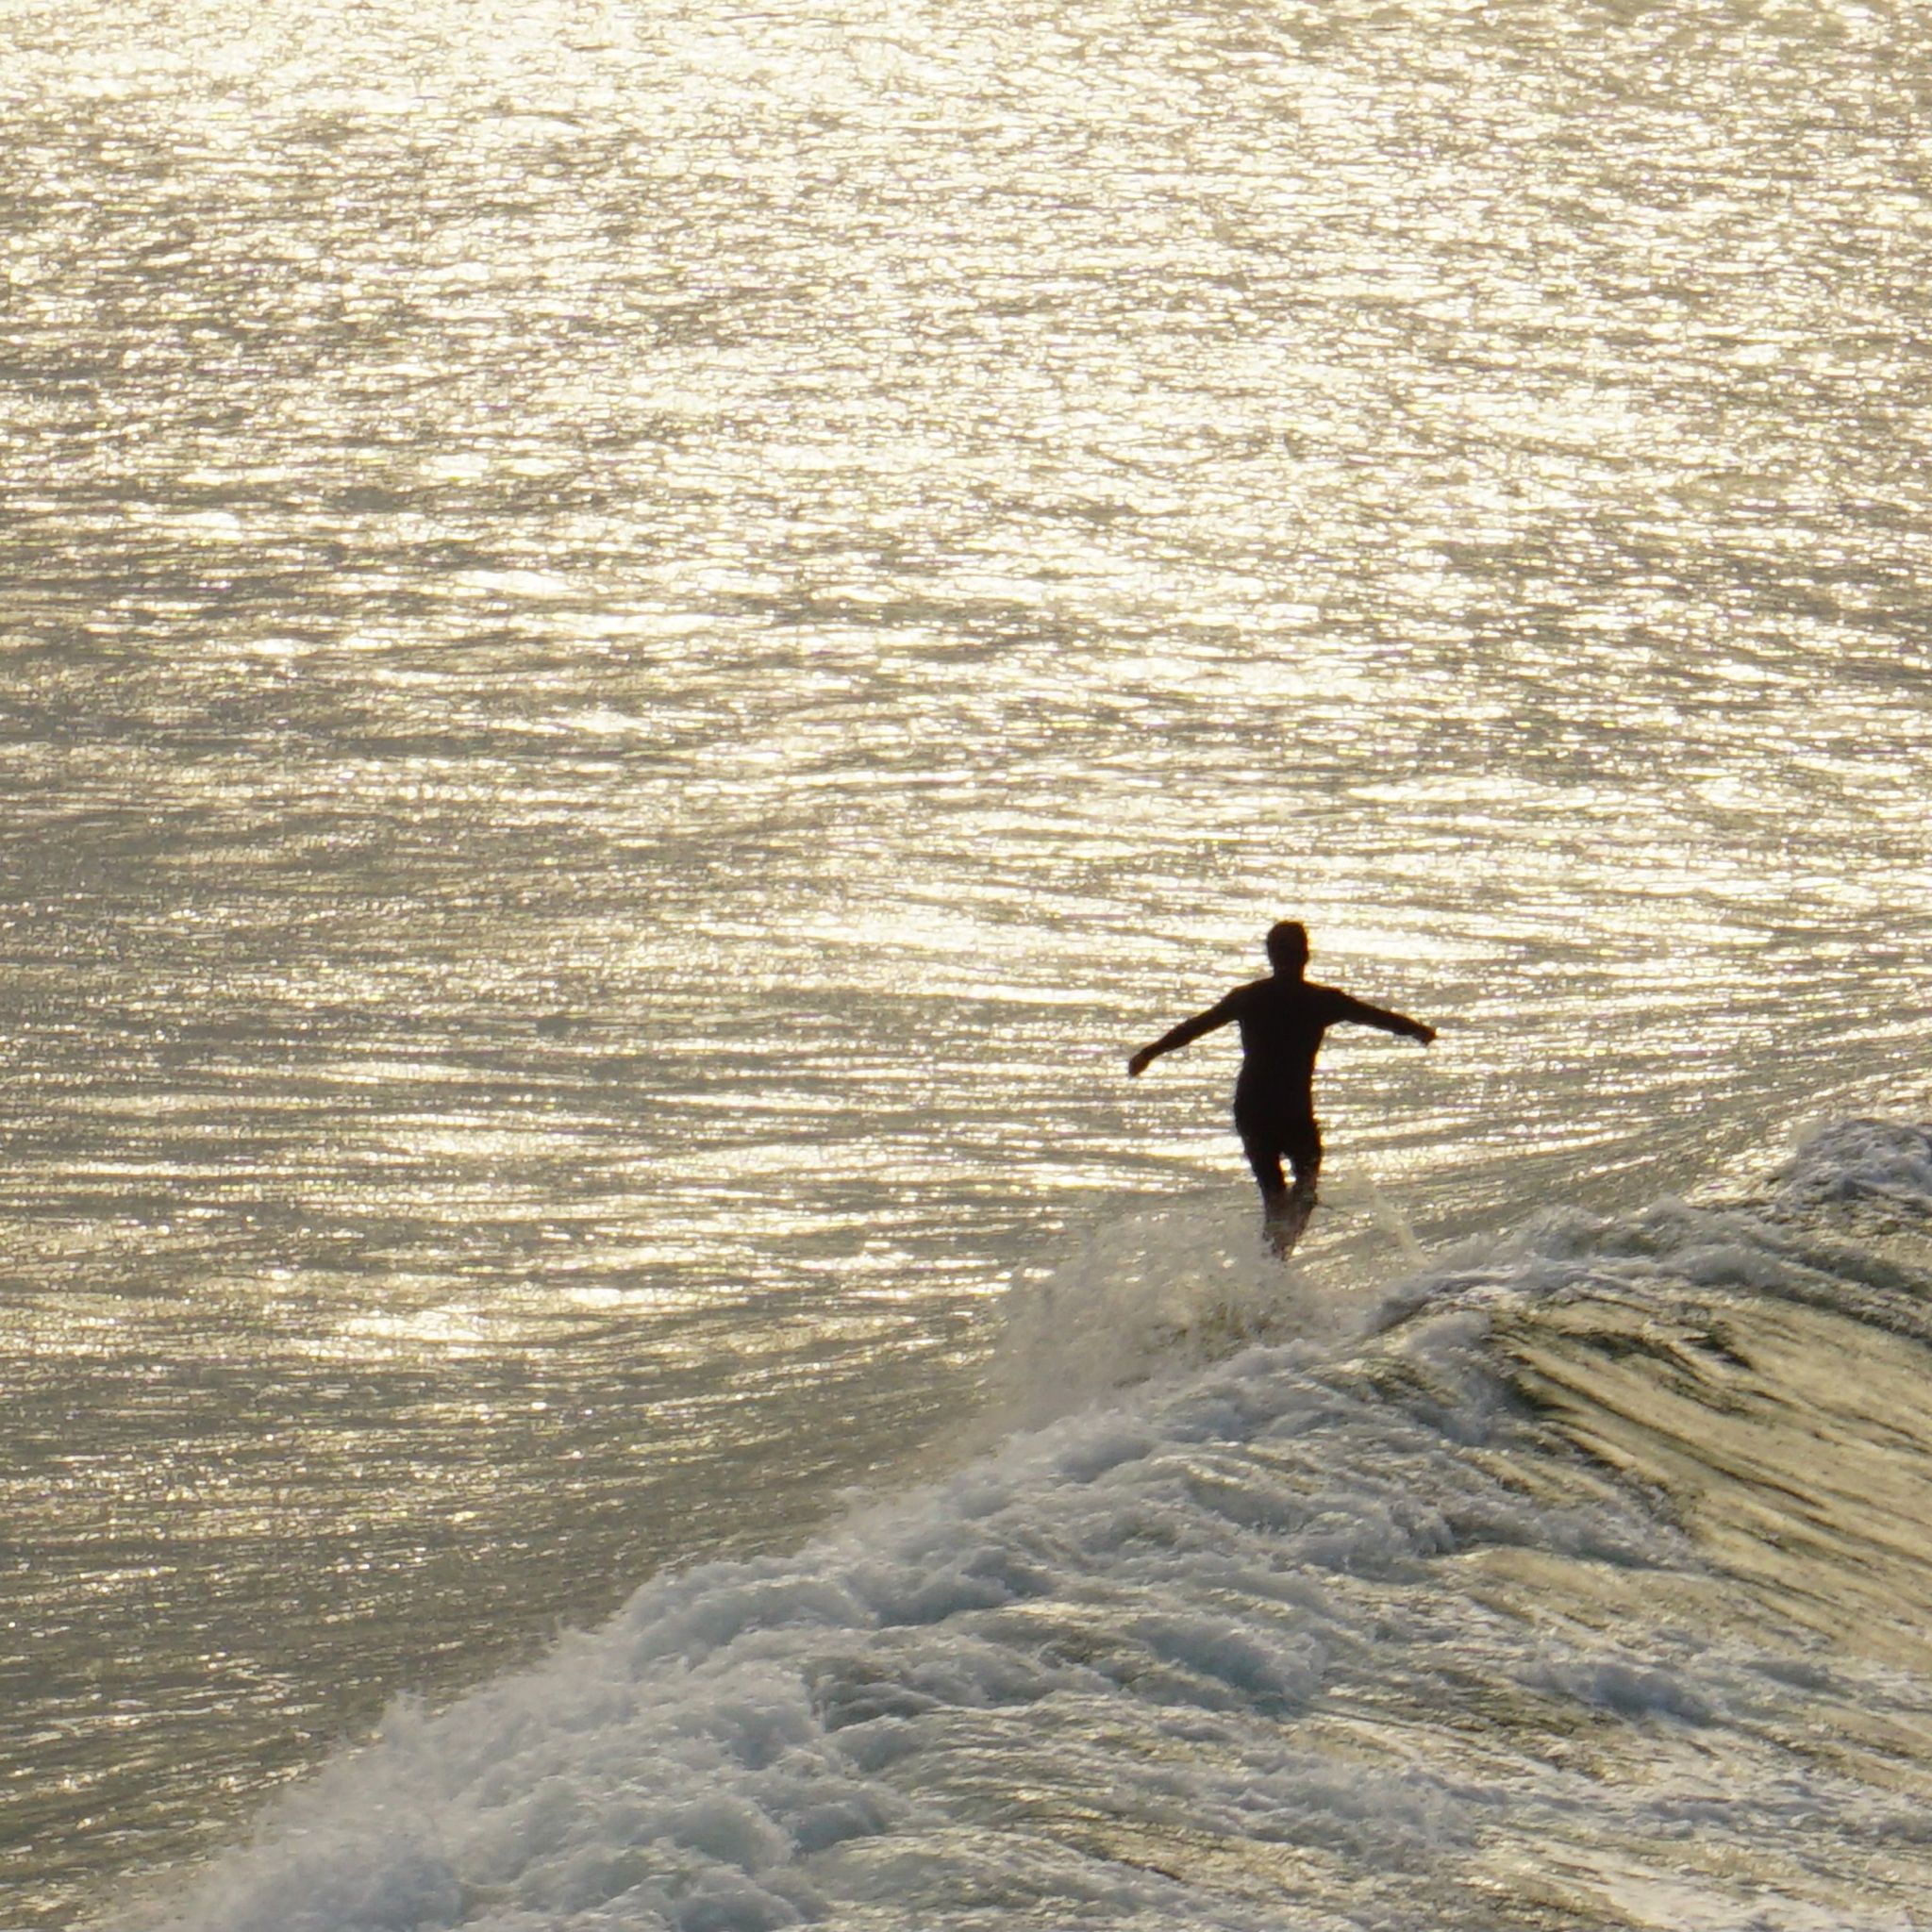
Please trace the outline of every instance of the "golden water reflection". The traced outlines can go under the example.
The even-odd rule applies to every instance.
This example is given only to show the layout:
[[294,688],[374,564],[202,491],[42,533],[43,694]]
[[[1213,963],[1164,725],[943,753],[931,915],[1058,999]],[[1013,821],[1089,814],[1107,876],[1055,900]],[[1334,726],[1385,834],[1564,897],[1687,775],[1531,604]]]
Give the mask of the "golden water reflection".
[[1248,1211],[1224,1124],[1224,1056],[1126,1090],[1125,1047],[1253,970],[1265,924],[1296,911],[1334,976],[1443,1025],[1426,1060],[1338,1041],[1323,1088],[1340,1168],[1391,1190],[1425,1238],[1507,1223],[1555,1193],[1609,1205],[1762,1165],[1798,1121],[1924,1092],[1915,1029],[1932,908],[1926,853],[1924,195],[1899,164],[1926,56],[1870,17],[1334,6],[1312,15],[774,11],[230,7],[26,7],[10,16],[2,558],[11,593],[0,762],[16,832],[0,927],[0,1190],[7,1507],[33,1561],[12,1576],[23,1746],[4,1761],[34,1915],[64,1923],[80,1888],[185,1846],[408,1687],[441,1691],[609,1607],[658,1563],[782,1541],[959,1417],[1004,1286],[1102,1218],[1180,1198]]

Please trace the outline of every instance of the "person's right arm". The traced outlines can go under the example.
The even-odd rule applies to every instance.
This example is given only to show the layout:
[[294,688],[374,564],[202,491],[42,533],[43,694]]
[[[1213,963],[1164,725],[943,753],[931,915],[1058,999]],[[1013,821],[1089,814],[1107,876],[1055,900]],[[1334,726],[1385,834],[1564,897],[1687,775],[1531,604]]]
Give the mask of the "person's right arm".
[[1239,991],[1226,996],[1213,1007],[1181,1023],[1149,1045],[1138,1050],[1126,1063],[1129,1077],[1138,1077],[1156,1058],[1182,1047],[1202,1035],[1227,1024],[1238,1016]]
[[1435,1028],[1398,1012],[1378,1008],[1345,993],[1337,996],[1334,1019],[1372,1026],[1400,1036],[1414,1039],[1426,1047],[1437,1037]]

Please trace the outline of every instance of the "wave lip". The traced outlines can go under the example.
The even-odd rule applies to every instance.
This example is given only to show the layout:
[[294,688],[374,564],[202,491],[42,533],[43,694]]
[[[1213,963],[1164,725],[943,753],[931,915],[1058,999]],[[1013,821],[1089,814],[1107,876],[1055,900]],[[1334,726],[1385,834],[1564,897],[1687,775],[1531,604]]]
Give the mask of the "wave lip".
[[[1874,1295],[1903,1312],[1932,1276],[1911,1258],[1932,1218],[1932,1143],[1922,1129],[1847,1122],[1810,1141],[1759,1199],[1707,1208],[1671,1202],[1617,1224],[1557,1221],[1407,1285],[1393,1326],[1265,1343],[1017,1437],[940,1484],[865,1512],[795,1557],[708,1566],[646,1585],[615,1620],[435,1716],[399,1705],[375,1747],[341,1760],[268,1816],[254,1843],[204,1874],[169,1923],[204,1932],[369,1932],[460,1925],[489,1932],[1094,1924],[1124,1926],[1904,1925],[1932,1879],[1932,1658],[1813,1615],[1932,1471],[1932,1400],[1912,1393],[1923,1346],[1869,1313]],[[1792,1378],[1821,1333],[1857,1360],[1821,1434]],[[1846,1467],[1885,1504],[1862,1514],[1838,1476]],[[1904,1621],[1867,1591],[1866,1624]]]
[[1888,1202],[1921,1219],[1932,1217],[1932,1127],[1860,1118],[1824,1127],[1807,1137],[1779,1176],[1783,1191],[1794,1200],[1824,1202]]

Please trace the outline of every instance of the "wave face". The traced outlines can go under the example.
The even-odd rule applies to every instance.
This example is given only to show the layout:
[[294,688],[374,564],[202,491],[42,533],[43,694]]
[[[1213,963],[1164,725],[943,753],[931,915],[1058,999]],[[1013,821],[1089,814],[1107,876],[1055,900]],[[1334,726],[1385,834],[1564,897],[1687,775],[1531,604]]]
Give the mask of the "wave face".
[[1863,1120],[1821,1132],[1758,1191],[1711,1205],[1669,1200],[1618,1220],[1558,1213],[1357,1299],[1353,1334],[1282,1333],[1090,1403],[786,1557],[714,1564],[649,1583],[612,1622],[438,1715],[399,1705],[375,1747],[336,1762],[175,1906],[171,1924],[202,1932],[341,1932],[461,1926],[479,1932],[757,1932],[779,1926],[1905,1927],[1932,1887],[1932,1574],[1924,1527],[1932,1496],[1932,1132]]

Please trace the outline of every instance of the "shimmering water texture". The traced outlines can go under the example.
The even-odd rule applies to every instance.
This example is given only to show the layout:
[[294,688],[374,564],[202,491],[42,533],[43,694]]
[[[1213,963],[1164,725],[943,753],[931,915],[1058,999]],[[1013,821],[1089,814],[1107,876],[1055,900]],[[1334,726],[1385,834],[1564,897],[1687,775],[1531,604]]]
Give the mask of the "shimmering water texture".
[[[1604,1255],[1659,1217],[1757,1199],[1806,1124],[1924,1120],[1931,786],[1924,36],[1879,8],[1733,3],[845,8],[12,0],[0,13],[0,1497],[9,1541],[0,1674],[0,1921],[59,1928],[192,1884],[201,1922],[294,1925],[297,1815],[272,1811],[257,1863],[224,1861],[281,1783],[366,1739],[396,1696],[483,1695],[317,1787],[308,1924],[681,1924],[1041,1923],[1383,1924],[1897,1925],[1920,1867],[1881,1790],[1924,1795],[1911,1619],[1907,1530],[1848,1631],[1799,1605],[1857,1603],[1857,1564],[1746,1508],[1736,1462],[1855,1472],[1819,1507],[1825,1543],[1918,1521],[1916,1261],[1862,1222],[1819,1291],[1722,1276],[1753,1426],[1716,1432],[1727,1359],[1673,1290],[1648,1330],[1613,1293],[1562,1314],[1545,1294],[1549,1208],[1590,1217]],[[1214,1041],[1126,1082],[1125,1054],[1258,969],[1262,931],[1306,919],[1317,974],[1442,1028],[1429,1054],[1341,1035],[1321,1072],[1328,1198],[1289,1275],[1260,1256]],[[1390,1295],[1465,1264],[1500,1285],[1457,1327],[1378,1327]],[[1259,1535],[1291,1538],[1280,1564],[1197,1496],[1224,1455]],[[1380,1549],[1382,1598],[1293,1537]],[[887,1719],[915,1724],[905,1763],[840,1755]],[[373,1848],[383,1779],[426,1808]],[[1386,1494],[1381,1454],[1442,1484]]]

